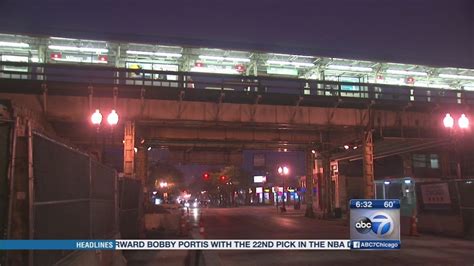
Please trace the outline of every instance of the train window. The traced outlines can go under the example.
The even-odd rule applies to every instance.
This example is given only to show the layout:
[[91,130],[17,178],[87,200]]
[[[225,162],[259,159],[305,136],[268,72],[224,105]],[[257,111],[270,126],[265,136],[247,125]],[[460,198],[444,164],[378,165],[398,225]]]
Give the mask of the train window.
[[[159,64],[153,64],[153,70],[162,71],[178,71],[178,65]],[[155,74],[154,77],[155,79],[166,80],[178,80],[178,76],[176,75],[167,75]]]
[[[27,73],[28,71],[28,67],[26,66],[15,66],[3,65],[1,69],[0,76],[2,78],[23,79],[27,78],[27,75],[19,73],[17,72],[23,72]],[[2,62],[23,62],[25,63],[29,61],[27,56],[6,55],[2,55],[0,58]]]

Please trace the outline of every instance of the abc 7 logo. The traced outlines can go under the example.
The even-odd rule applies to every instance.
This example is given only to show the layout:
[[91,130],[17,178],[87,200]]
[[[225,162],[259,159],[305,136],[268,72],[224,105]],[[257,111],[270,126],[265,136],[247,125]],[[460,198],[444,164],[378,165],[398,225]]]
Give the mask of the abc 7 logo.
[[390,235],[393,231],[394,227],[394,222],[390,216],[382,212],[378,212],[371,216],[371,218],[365,217],[360,217],[355,224],[354,227],[357,231],[362,234],[366,234],[371,231],[379,236],[386,236]]

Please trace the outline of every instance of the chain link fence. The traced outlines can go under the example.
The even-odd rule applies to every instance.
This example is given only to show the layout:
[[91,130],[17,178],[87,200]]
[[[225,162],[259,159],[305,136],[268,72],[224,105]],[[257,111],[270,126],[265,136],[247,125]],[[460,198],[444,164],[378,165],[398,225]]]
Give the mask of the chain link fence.
[[[116,171],[95,161],[88,155],[39,134],[34,133],[33,138],[33,218],[30,222],[33,239],[110,239],[118,232],[118,211],[117,178]],[[33,251],[33,257],[34,265],[52,265],[71,252],[69,251]]]
[[119,216],[120,232],[122,239],[135,239],[140,237],[139,226],[139,218],[141,215],[139,206],[142,204],[140,195],[143,195],[141,183],[139,180],[128,178],[122,178],[119,182]]

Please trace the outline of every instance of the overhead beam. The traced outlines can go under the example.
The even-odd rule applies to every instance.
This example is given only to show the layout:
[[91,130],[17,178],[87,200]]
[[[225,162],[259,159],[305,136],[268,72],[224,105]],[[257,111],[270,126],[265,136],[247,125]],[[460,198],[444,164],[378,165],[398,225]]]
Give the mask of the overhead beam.
[[[222,102],[219,111],[219,122],[250,124],[257,123],[271,125],[289,125],[311,127],[324,127],[328,125],[328,113],[331,117],[330,121],[331,127],[362,127],[366,125],[368,117],[363,115],[366,110],[346,108],[317,107],[299,106],[298,112],[294,112],[294,106],[282,106],[258,104],[246,104],[228,103]],[[116,109],[122,121],[127,120],[158,121],[185,121],[216,122],[216,112],[215,103],[207,102],[197,102],[170,100],[154,100],[146,99],[144,105],[142,99],[125,99],[117,97]],[[108,111],[114,107],[114,101],[112,97],[94,97],[90,105],[88,97],[48,95],[48,118],[53,119],[61,119],[67,121],[78,121],[86,119],[89,115],[89,105]],[[437,124],[433,122],[437,117],[430,113],[407,111],[401,114],[405,129],[416,128],[423,124],[425,129],[433,129]],[[42,108],[35,99],[33,95],[12,94],[0,93],[0,98],[9,99],[20,104],[27,106],[34,111],[42,112]],[[380,126],[386,128],[399,127],[396,111],[384,110],[374,110],[374,115],[381,118]]]

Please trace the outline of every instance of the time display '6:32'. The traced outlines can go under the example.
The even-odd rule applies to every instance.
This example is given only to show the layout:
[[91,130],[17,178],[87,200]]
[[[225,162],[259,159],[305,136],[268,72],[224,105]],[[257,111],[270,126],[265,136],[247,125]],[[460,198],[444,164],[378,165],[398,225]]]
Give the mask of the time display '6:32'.
[[372,206],[373,202],[371,201],[356,201],[355,203],[355,207],[358,208],[372,208]]

